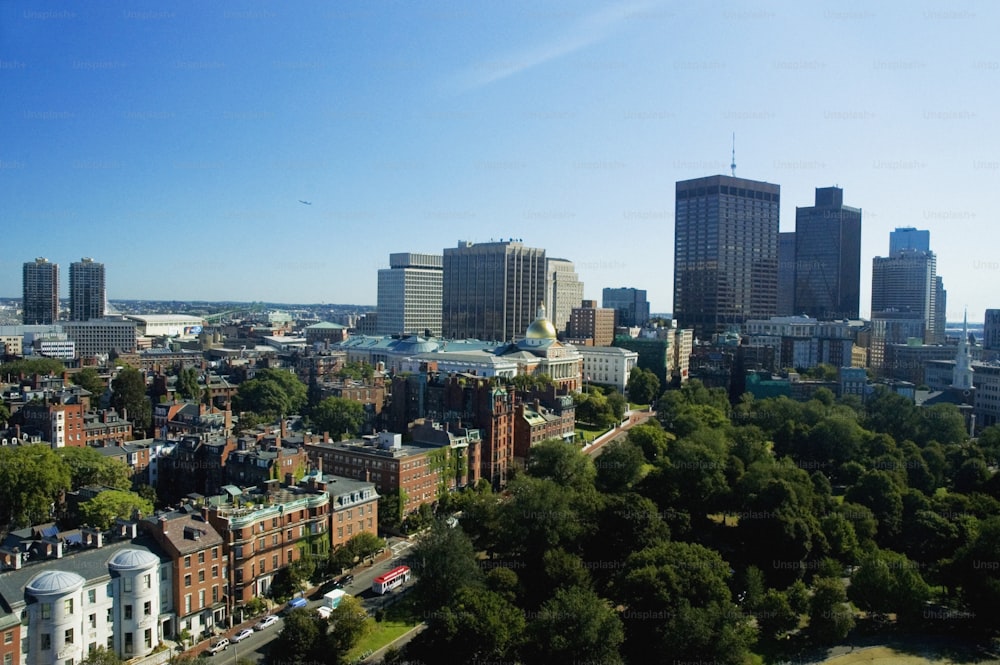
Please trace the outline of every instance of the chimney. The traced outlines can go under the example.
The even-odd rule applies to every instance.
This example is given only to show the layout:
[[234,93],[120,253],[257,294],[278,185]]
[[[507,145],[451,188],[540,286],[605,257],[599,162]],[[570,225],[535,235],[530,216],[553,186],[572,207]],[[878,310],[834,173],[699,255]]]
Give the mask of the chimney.
[[325,443],[329,443],[330,441],[330,436],[329,431],[324,431],[323,434],[323,442]]
[[63,541],[59,540],[54,543],[54,558],[59,559],[63,558]]
[[232,430],[232,413],[229,400],[228,399],[225,406],[224,417],[224,432],[228,435]]
[[323,473],[323,456],[319,454],[317,462],[317,466],[320,477],[322,477]]
[[287,437],[287,422],[283,417],[280,422],[280,434],[283,439]]

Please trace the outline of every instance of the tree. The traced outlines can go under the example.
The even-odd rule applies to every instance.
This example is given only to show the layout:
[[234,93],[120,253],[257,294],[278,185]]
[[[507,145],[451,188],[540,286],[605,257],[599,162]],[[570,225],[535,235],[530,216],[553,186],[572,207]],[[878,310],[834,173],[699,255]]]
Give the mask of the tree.
[[411,567],[417,578],[412,593],[418,606],[428,611],[435,611],[449,604],[454,600],[459,589],[464,586],[482,586],[482,573],[477,563],[471,542],[460,527],[450,527],[442,520],[435,520],[430,529],[413,548],[411,559]]
[[365,421],[365,409],[362,403],[347,398],[335,397],[328,397],[319,402],[312,410],[310,415],[314,428],[318,431],[333,433],[336,440],[344,433],[353,436],[359,434]]
[[203,391],[199,383],[199,372],[193,367],[184,367],[179,371],[177,376],[176,391],[182,398],[195,401],[199,400]]
[[71,375],[70,379],[72,383],[81,387],[91,393],[94,397],[98,398],[105,392],[106,386],[98,371],[94,368],[90,367],[86,367]]
[[645,467],[645,457],[641,448],[629,439],[622,440],[618,439],[601,449],[601,454],[595,458],[593,463],[596,468],[596,487],[601,491],[607,493],[625,492],[631,489],[642,477]]
[[126,367],[119,371],[112,383],[111,405],[133,423],[133,430],[137,432],[148,432],[152,422],[152,407],[147,395],[147,389],[144,375],[136,369]]
[[533,477],[550,479],[564,486],[571,487],[578,491],[593,490],[596,471],[592,458],[582,452],[578,446],[559,439],[548,439],[537,444],[531,448],[526,471]]
[[658,377],[652,371],[646,370],[637,366],[631,370],[627,384],[627,390],[630,401],[637,404],[652,404],[660,394],[660,382]]
[[[440,659],[442,646],[446,651],[449,662],[462,663],[489,662],[521,662],[517,656],[525,629],[524,613],[500,594],[488,590],[466,587],[457,590],[451,603],[440,609],[429,623],[429,630],[441,644],[436,654]],[[426,662],[434,662],[433,658],[428,658]]]
[[59,360],[47,358],[24,358],[0,364],[0,377],[4,382],[15,383],[19,381],[21,376],[29,377],[36,374],[41,376],[60,375],[65,371],[65,365]]
[[131,487],[131,468],[121,460],[104,456],[94,448],[86,447],[66,446],[56,450],[56,453],[69,468],[71,476],[71,486],[74,490],[87,485],[101,485],[118,489],[127,489]]
[[116,518],[126,519],[134,519],[137,515],[146,516],[153,514],[153,504],[134,492],[118,490],[107,490],[101,492],[91,499],[80,504],[79,511],[80,517],[83,523],[105,530],[113,525]]
[[71,489],[70,469],[48,445],[33,445],[0,446],[0,528],[8,526],[15,528],[46,522],[51,519],[55,503],[60,500],[62,493]]
[[949,577],[960,589],[960,595],[972,612],[974,621],[988,628],[995,619],[996,609],[1000,604],[1000,559],[997,554],[1000,550],[1000,517],[992,517],[980,522],[978,533],[970,542],[956,552],[953,563],[949,567]]
[[652,462],[665,455],[669,444],[675,437],[664,430],[658,421],[651,420],[643,424],[634,426],[628,430],[627,439],[636,445],[642,450],[646,460]]
[[543,604],[529,627],[530,642],[525,650],[526,662],[539,664],[596,662],[610,664],[623,662],[619,651],[624,639],[624,629],[621,619],[608,602],[589,589],[571,586],[557,589],[553,597]]
[[661,655],[658,662],[674,662],[684,660],[712,660],[717,663],[742,664],[749,658],[749,646],[753,638],[752,625],[732,601],[729,588],[730,566],[717,552],[701,545],[673,541],[660,543],[629,555],[625,560],[618,592],[619,600],[628,610],[624,615],[626,639],[623,650],[629,662],[645,662],[650,651]]
[[776,589],[768,589],[763,596],[758,607],[754,612],[757,622],[760,634],[768,639],[779,639],[799,625],[799,615],[792,607],[786,594]]
[[845,496],[845,501],[857,503],[870,508],[878,522],[878,539],[880,543],[887,543],[898,534],[902,525],[902,498],[900,489],[887,472],[879,470],[871,470],[864,473],[857,483],[849,488]]
[[265,369],[257,372],[254,378],[239,385],[236,397],[236,407],[242,411],[251,411],[269,420],[301,413],[308,400],[308,387],[291,371],[279,369]]
[[121,665],[124,661],[113,651],[109,650],[102,646],[100,646],[88,653],[80,663],[80,665]]
[[329,621],[331,627],[326,639],[330,652],[338,655],[338,661],[342,661],[344,657],[359,641],[373,629],[372,623],[368,620],[368,616],[358,599],[352,596],[344,596],[338,606],[331,614]]
[[277,600],[283,602],[302,590],[316,571],[316,563],[314,558],[305,551],[301,557],[278,571],[275,575],[270,588],[270,595]]
[[813,595],[810,602],[810,615],[809,630],[816,641],[822,644],[832,644],[843,640],[854,626],[854,614],[847,602],[847,596],[843,585],[839,580],[831,578],[819,578],[815,583]]
[[337,373],[337,377],[358,380],[369,380],[373,378],[374,374],[374,369],[370,364],[362,362],[347,362]]
[[930,598],[930,589],[919,573],[918,564],[891,550],[877,550],[865,556],[852,576],[849,590],[849,598],[860,608],[871,612],[896,613],[901,621],[912,621],[920,618],[926,601]]
[[299,608],[290,610],[285,616],[282,629],[275,641],[275,653],[281,654],[282,660],[293,663],[316,662],[325,662],[330,654],[325,653],[325,637],[328,623],[313,612],[304,608]]

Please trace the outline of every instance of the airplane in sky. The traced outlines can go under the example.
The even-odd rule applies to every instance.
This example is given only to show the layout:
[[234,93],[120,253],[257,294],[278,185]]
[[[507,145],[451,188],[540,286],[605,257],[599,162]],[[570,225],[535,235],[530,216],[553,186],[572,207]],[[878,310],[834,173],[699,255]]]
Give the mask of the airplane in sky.
[[300,200],[298,201],[301,203],[307,205],[312,205],[312,203],[308,201]]

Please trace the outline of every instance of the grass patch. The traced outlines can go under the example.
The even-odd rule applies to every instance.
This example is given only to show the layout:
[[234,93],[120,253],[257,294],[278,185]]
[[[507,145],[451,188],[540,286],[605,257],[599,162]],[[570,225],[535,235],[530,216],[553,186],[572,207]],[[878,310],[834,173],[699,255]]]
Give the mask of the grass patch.
[[421,623],[417,617],[410,597],[406,596],[386,609],[383,621],[379,622],[372,618],[368,620],[373,626],[372,631],[363,638],[359,642],[347,655],[349,662],[353,662],[367,652],[373,652],[388,645]]

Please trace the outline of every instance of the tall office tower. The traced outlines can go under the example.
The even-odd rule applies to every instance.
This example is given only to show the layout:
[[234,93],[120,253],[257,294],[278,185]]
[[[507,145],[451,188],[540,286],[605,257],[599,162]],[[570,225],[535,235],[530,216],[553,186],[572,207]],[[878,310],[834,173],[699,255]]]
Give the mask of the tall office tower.
[[83,257],[80,262],[75,262],[70,265],[70,321],[86,321],[104,316],[106,297],[104,264],[94,262],[92,258]]
[[933,326],[933,335],[936,343],[943,344],[946,340],[946,320],[947,292],[943,286],[943,279],[939,274],[935,278],[935,296]]
[[579,307],[583,299],[584,285],[580,280],[571,261],[565,259],[547,258],[546,307],[550,319],[558,332],[563,333],[569,320],[573,308]]
[[780,185],[721,175],[677,182],[675,204],[674,293],[674,318],[678,320],[680,328],[693,328],[695,337],[704,339],[742,324],[749,319],[765,319],[775,315],[777,307],[778,241]]
[[602,292],[602,308],[616,310],[616,326],[625,326],[630,327],[641,326],[648,322],[650,315],[650,309],[646,290],[642,290],[628,287],[619,288],[604,288]]
[[796,314],[794,306],[795,286],[795,267],[796,247],[795,232],[780,232],[778,243],[778,283],[776,316],[789,316]]
[[983,335],[982,345],[984,350],[1000,350],[1000,309],[986,309],[985,313]]
[[42,325],[53,324],[58,320],[59,308],[59,300],[58,289],[59,283],[58,264],[50,263],[47,259],[39,257],[33,262],[27,262],[23,264],[23,322],[27,325]]
[[443,260],[441,255],[410,253],[392,253],[390,257],[390,268],[378,270],[377,316],[376,333],[382,335],[409,333],[423,335],[429,332],[431,336],[441,336]]
[[894,231],[890,232],[890,245],[889,256],[893,256],[904,250],[913,250],[925,252],[930,251],[929,242],[929,230],[919,230],[913,227],[897,227]]
[[[933,252],[906,248],[889,257],[873,257],[872,297],[872,314],[887,312],[908,313],[919,316],[923,323],[923,343],[932,344],[945,341],[937,338],[936,311],[937,290],[936,257]],[[906,342],[894,339],[887,342]]]
[[796,208],[794,313],[806,315],[821,320],[857,319],[859,315],[861,259],[861,232],[862,210],[843,205],[843,190],[837,187],[815,189],[815,206]]
[[546,269],[545,249],[527,248],[520,241],[512,240],[483,243],[460,241],[456,248],[445,248],[443,252],[443,295],[442,320],[443,336],[447,338],[475,338],[486,341],[508,341],[523,335],[535,318],[539,305],[545,303]]

